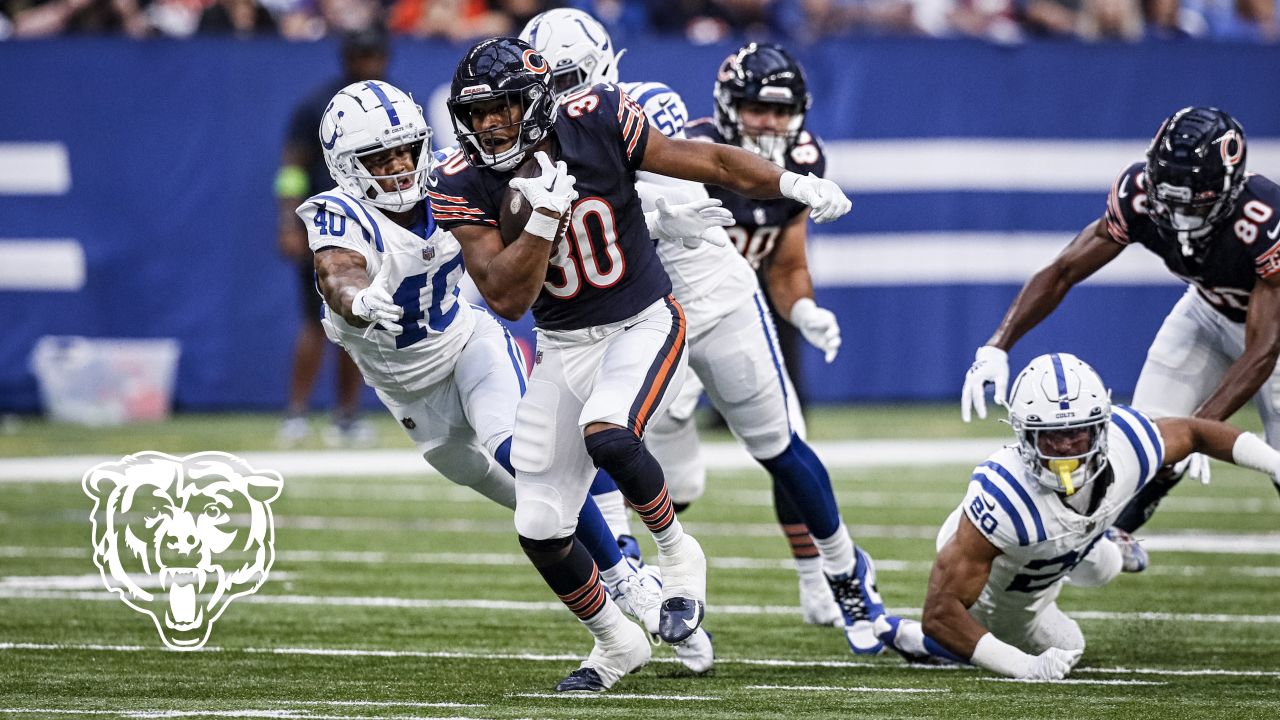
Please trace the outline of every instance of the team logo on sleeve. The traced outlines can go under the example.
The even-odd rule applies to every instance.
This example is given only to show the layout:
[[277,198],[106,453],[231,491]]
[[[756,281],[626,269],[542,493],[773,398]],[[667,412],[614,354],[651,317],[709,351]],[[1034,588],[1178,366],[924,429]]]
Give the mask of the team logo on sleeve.
[[83,477],[82,488],[94,502],[91,518],[94,561],[108,590],[119,594],[125,604],[151,617],[165,645],[174,650],[197,650],[208,640],[213,625],[233,599],[254,593],[265,581],[274,560],[274,534],[271,504],[283,490],[283,478],[272,470],[254,470],[245,461],[224,452],[203,452],[180,458],[157,452],[145,452],[95,466]]

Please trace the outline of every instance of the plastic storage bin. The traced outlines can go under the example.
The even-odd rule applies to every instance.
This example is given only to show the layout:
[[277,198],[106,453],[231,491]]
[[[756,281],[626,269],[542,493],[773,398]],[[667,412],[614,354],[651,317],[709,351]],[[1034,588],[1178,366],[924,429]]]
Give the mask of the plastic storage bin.
[[181,343],[174,339],[102,339],[73,336],[44,336],[37,341],[30,358],[31,368],[37,378],[44,410],[51,420],[98,426],[131,422],[164,420],[169,414]]

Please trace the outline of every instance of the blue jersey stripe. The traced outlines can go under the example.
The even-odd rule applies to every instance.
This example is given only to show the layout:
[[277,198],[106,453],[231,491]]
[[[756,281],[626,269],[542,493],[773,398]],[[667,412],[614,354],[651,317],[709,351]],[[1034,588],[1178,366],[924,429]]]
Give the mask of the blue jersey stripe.
[[1122,405],[1118,405],[1114,408],[1120,409],[1132,415],[1138,422],[1147,436],[1156,455],[1154,464],[1155,468],[1164,465],[1164,445],[1162,437],[1159,435],[1150,419],[1144,414],[1128,406]]
[[[355,203],[359,208],[368,222],[369,227],[361,226],[365,236],[366,241],[372,240],[379,252],[385,250],[378,225],[368,211],[360,203]],[[359,222],[357,215],[350,205],[339,197],[330,195],[318,195],[316,199],[332,202],[342,207],[350,218]],[[369,228],[372,228],[373,234],[371,239]]]
[[782,411],[788,419],[788,432],[795,432],[791,425],[787,388],[782,367],[779,359],[780,354],[775,345],[775,341],[770,329],[769,323],[766,317],[764,304],[761,297],[761,293],[758,288],[753,295],[765,340],[768,346],[778,381],[781,387],[784,404]]
[[647,87],[650,89],[643,90],[638,97],[635,98],[636,102],[643,107],[650,100],[659,95],[672,92],[670,88],[660,83],[647,83],[638,87],[637,90]]
[[975,472],[972,476],[972,481],[978,482],[985,492],[994,498],[1012,520],[1019,540],[1019,544],[1025,546],[1029,544],[1029,539],[1025,525],[1022,519],[1007,496],[983,472]]
[[1129,422],[1125,419],[1123,411],[1117,412],[1113,409],[1111,420],[1122,432],[1132,446],[1139,461],[1140,474],[1138,488],[1142,487],[1148,479],[1148,474],[1151,467],[1147,451],[1143,446],[1140,439]]
[[993,470],[1010,485],[1026,508],[1034,524],[1037,534],[1037,542],[1042,542],[1046,540],[1047,536],[1041,516],[1035,503],[1021,483],[1014,477],[1010,471],[1003,466],[993,461],[983,462],[983,467]]
[[1065,374],[1060,355],[1054,352],[1051,356],[1052,364],[1056,378],[1060,409],[1067,410],[1070,406],[1066,399],[1067,389]]
[[391,101],[379,85],[373,81],[369,81],[364,84],[377,98],[387,113],[390,122],[393,127],[399,125],[400,121]]

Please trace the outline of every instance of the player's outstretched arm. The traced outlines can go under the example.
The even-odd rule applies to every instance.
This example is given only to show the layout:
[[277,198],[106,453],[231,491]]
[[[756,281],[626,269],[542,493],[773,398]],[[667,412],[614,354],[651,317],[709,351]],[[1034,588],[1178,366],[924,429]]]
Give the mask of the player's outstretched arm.
[[1004,395],[1008,377],[1007,353],[1019,339],[1046,318],[1060,303],[1072,287],[1090,276],[1118,256],[1125,246],[1111,238],[1104,216],[1085,227],[1050,264],[1035,273],[1017,294],[991,338],[977,351],[962,388],[962,419],[969,423],[971,407],[981,419],[986,419],[985,384],[995,385],[995,402],[1001,405],[1006,404]]
[[825,361],[829,363],[835,359],[842,342],[839,324],[833,313],[816,305],[811,275],[807,263],[807,228],[808,212],[801,212],[783,228],[777,246],[766,262],[766,288],[774,305],[803,335],[809,343],[823,352]]
[[956,532],[938,552],[930,574],[922,618],[924,632],[959,657],[971,657],[979,639],[988,632],[968,613],[968,608],[976,602],[989,577],[993,561],[1002,553],[962,514]]
[[1255,395],[1273,372],[1280,357],[1280,275],[1267,278],[1258,278],[1250,295],[1245,327],[1245,345],[1243,353],[1229,367],[1217,388],[1193,414],[1197,417],[1219,420],[1226,420]]
[[1081,655],[1081,651],[1050,647],[1038,656],[1032,656],[998,639],[974,620],[967,610],[978,598],[989,576],[992,563],[1001,552],[978,531],[966,517],[961,516],[956,534],[940,550],[931,573],[922,619],[924,633],[956,655],[969,658],[973,664],[1008,677],[1047,680],[1060,679],[1070,672]]
[[835,182],[812,175],[803,176],[787,171],[747,150],[726,144],[668,138],[651,125],[647,130],[646,148],[640,169],[662,175],[724,187],[752,199],[791,198],[812,208],[814,221],[820,223],[829,222],[847,213],[852,205]]
[[402,333],[402,327],[396,322],[403,314],[403,309],[395,304],[387,283],[391,263],[384,261],[380,274],[371,281],[368,275],[366,259],[359,252],[337,247],[320,248],[315,254],[314,262],[319,288],[329,308],[354,327],[366,327],[375,322],[394,335]]
[[1267,474],[1280,492],[1280,452],[1266,444],[1261,438],[1221,421],[1198,418],[1162,418],[1154,421],[1164,443],[1164,463],[1171,466],[1194,453],[1203,453],[1211,457]]

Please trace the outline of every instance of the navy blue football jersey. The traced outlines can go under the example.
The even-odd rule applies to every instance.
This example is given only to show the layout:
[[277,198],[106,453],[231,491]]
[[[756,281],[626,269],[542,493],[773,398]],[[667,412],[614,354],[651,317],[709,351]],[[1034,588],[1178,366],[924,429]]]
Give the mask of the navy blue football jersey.
[[1249,297],[1257,278],[1268,278],[1280,271],[1280,218],[1275,211],[1280,205],[1280,187],[1262,175],[1250,174],[1231,214],[1218,223],[1202,249],[1189,256],[1184,255],[1175,233],[1159,229],[1147,214],[1147,196],[1144,163],[1135,163],[1125,170],[1113,185],[1108,198],[1105,220],[1110,237],[1122,244],[1140,244],[1160,257],[1173,274],[1196,287],[1201,296],[1233,322],[1245,321]]
[[[706,185],[709,195],[722,201],[735,218],[735,225],[725,229],[739,251],[757,271],[772,253],[783,227],[807,209],[805,205],[789,198],[762,200],[747,198],[719,186]],[[819,139],[803,129],[795,144],[786,155],[784,169],[804,175],[811,172],[820,177],[825,173],[825,155]],[[711,118],[702,118],[687,124],[685,130],[687,138],[728,144]]]
[[[641,108],[614,84],[603,84],[562,98],[553,132],[556,146],[553,160],[565,160],[579,196],[574,203],[569,227],[553,251],[544,286],[532,308],[537,327],[552,330],[571,330],[617,322],[633,316],[671,292],[671,283],[660,262],[648,231],[634,184],[635,172],[643,160],[649,125]],[[433,173],[438,185],[428,192],[436,221],[446,230],[470,223],[497,227],[501,203],[513,173],[472,167],[458,149],[441,161]]]

